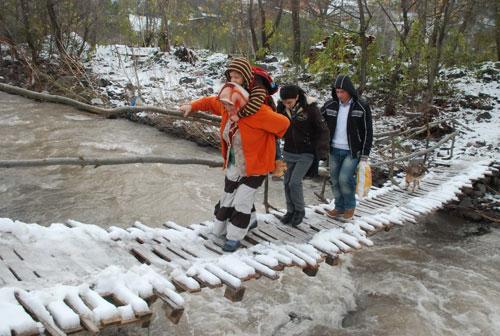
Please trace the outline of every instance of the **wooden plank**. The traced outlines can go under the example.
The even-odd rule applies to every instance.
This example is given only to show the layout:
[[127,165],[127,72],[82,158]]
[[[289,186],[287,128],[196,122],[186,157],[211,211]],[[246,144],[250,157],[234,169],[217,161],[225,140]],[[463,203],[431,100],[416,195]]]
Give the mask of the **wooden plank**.
[[180,247],[174,246],[170,244],[165,244],[165,247],[172,252],[186,260],[194,260],[195,258],[189,253],[185,251]]
[[81,324],[91,335],[97,335],[100,331],[99,329],[92,320],[92,319],[84,315],[83,312],[80,312],[77,307],[71,304],[70,300],[64,299],[64,302],[79,316]]
[[211,240],[206,240],[203,244],[205,248],[220,255],[226,254],[225,253],[221,247],[216,244]]
[[301,242],[302,240],[298,237],[288,232],[279,229],[277,225],[271,223],[266,225],[259,229],[263,234],[267,234],[275,238],[280,241],[287,242]]
[[160,293],[155,290],[154,292],[163,303],[163,309],[167,318],[168,319],[174,324],[178,324],[179,321],[182,316],[184,311],[184,307],[178,305],[174,302],[167,296]]
[[309,242],[318,232],[319,231],[315,230],[312,228],[310,222],[309,224],[310,219],[305,219],[299,229],[298,227],[297,230],[303,231],[304,233],[308,235],[308,238],[303,242]]
[[262,233],[264,235],[270,236],[271,240],[273,237],[275,240],[294,241],[298,241],[297,237],[291,234],[278,229],[276,225],[272,223],[268,222],[266,222],[266,224],[261,226],[259,229]]
[[16,251],[9,247],[4,247],[0,253],[3,260],[9,269],[13,272],[15,277],[20,281],[34,281],[39,278],[34,272],[24,261],[19,255],[14,252]]
[[254,242],[257,244],[266,243],[274,240],[267,235],[266,235],[260,230],[256,230],[251,232],[250,232],[245,236],[245,240],[252,242]]
[[200,248],[196,248],[188,244],[184,246],[181,249],[192,255],[196,258],[213,258],[218,256],[221,255],[217,253],[207,249],[205,246],[201,246]]
[[191,264],[190,262],[174,253],[163,246],[161,245],[151,245],[153,246],[149,246],[152,250],[155,255],[157,255],[168,262],[172,262],[178,264],[184,268],[188,268]]
[[372,199],[368,199],[364,205],[366,206],[370,206],[377,210],[388,207],[388,205],[380,202],[380,201],[377,200],[373,198]]
[[11,330],[11,335],[14,336],[39,336],[40,334],[41,333],[37,330],[39,329],[30,329],[32,330],[27,330],[23,332],[17,332],[13,330]]
[[60,329],[53,323],[51,321],[47,321],[43,316],[39,316],[34,309],[32,309],[30,305],[26,302],[18,292],[15,292],[15,297],[19,303],[33,318],[39,322],[44,326],[45,330],[49,335],[56,336],[66,336],[66,333]]
[[170,266],[166,260],[162,259],[156,255],[149,249],[145,246],[141,244],[137,243],[132,243],[129,247],[131,254],[135,256],[140,262],[145,263],[149,265],[154,264],[164,266]]
[[19,281],[21,281],[17,278],[16,278],[12,272],[0,257],[0,282],[2,286],[7,284],[11,285],[15,284]]
[[297,237],[298,241],[300,242],[304,242],[309,240],[310,238],[310,236],[301,231],[296,229],[292,227],[287,225],[280,224],[276,226],[277,229],[290,234],[293,236]]

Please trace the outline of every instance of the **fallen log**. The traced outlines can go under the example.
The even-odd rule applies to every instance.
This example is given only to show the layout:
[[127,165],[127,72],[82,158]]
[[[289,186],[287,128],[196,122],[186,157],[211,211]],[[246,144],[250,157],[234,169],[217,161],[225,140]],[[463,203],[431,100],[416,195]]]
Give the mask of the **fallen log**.
[[53,158],[41,159],[19,160],[0,160],[0,168],[29,167],[35,167],[61,165],[95,166],[127,164],[140,163],[159,163],[183,165],[191,164],[196,165],[205,165],[211,167],[223,167],[223,161],[199,159],[188,159],[170,158],[158,156],[149,156],[145,157],[133,157],[113,158],[103,159],[79,157],[75,158]]
[[172,116],[180,119],[187,120],[200,119],[218,123],[220,122],[220,117],[215,116],[202,113],[196,113],[192,114],[188,117],[184,117],[183,113],[175,109],[167,109],[154,106],[128,106],[113,108],[102,108],[77,101],[63,96],[53,95],[46,93],[41,93],[14,86],[3,83],[0,83],[0,90],[11,94],[20,95],[32,99],[54,103],[58,103],[71,106],[77,109],[81,110],[102,116],[106,118],[115,118],[124,116],[128,113],[141,112],[152,112]]

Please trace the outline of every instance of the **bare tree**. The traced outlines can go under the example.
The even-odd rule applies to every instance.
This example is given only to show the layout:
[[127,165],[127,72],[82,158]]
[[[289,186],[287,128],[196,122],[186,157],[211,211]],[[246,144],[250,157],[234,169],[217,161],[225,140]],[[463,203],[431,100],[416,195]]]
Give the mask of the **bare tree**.
[[500,4],[498,0],[495,3],[495,13],[496,11],[495,20],[495,26],[496,24],[495,31],[496,40],[497,56],[497,61],[500,61]]
[[369,43],[367,33],[368,28],[372,15],[368,7],[367,0],[357,0],[358,7],[359,13],[359,32],[358,32],[360,39],[361,53],[359,69],[359,83],[358,94],[362,94],[366,88],[367,77],[368,55],[368,47]]
[[332,10],[332,0],[311,0],[307,1],[304,9],[305,12],[313,17],[317,18],[321,27],[325,28],[328,26],[328,22],[332,17],[333,12]]
[[400,6],[403,23],[401,30],[400,30],[389,12],[381,1],[377,0],[377,2],[384,13],[391,23],[395,30],[400,43],[400,45],[397,49],[397,53],[395,57],[395,64],[392,72],[389,77],[388,92],[385,102],[384,115],[394,115],[396,111],[395,106],[397,98],[395,94],[399,82],[402,63],[405,55],[412,57],[412,52],[407,44],[407,39],[411,29],[413,22],[409,20],[408,15],[411,8],[415,5],[415,1],[405,0],[400,0]]
[[441,59],[447,27],[450,19],[450,13],[456,0],[442,0],[434,2],[434,16],[432,33],[428,41],[427,66],[428,67],[427,74],[427,84],[423,99],[423,109],[432,104],[434,93],[434,84],[440,67]]
[[[270,49],[270,39],[272,38],[280,24],[283,11],[283,6],[284,0],[278,0],[277,13],[270,27],[267,18],[266,12],[267,13],[264,2],[262,0],[258,0],[258,6],[260,21],[260,28],[261,46],[259,47],[256,31],[255,32],[254,4],[253,0],[250,0],[248,6],[249,27],[251,31],[253,49],[255,50],[257,56],[264,56]],[[271,2],[272,6],[274,1]]]
[[300,21],[300,0],[291,0],[292,18],[293,40],[293,58],[292,56],[293,63],[297,64],[301,63],[301,44]]
[[[467,29],[472,22],[472,19],[474,15],[474,10],[476,6],[476,2],[472,0],[466,0],[464,4],[462,9],[463,15],[461,15],[463,18],[457,32],[458,36],[464,36],[465,33]],[[451,40],[452,45],[451,49],[452,51],[452,55],[456,53],[458,46],[459,39],[455,38],[452,42]],[[497,4],[498,2],[499,1],[495,2]]]
[[65,57],[66,53],[65,48],[63,42],[63,35],[61,30],[59,21],[58,17],[56,13],[56,2],[53,0],[46,0],[47,9],[50,22],[51,26],[55,39],[56,46],[58,50],[61,57]]
[[171,1],[169,0],[158,0],[158,4],[161,15],[161,30],[159,34],[159,41],[160,49],[164,52],[170,52],[170,45],[169,30],[168,26],[169,18],[168,11],[169,13]]

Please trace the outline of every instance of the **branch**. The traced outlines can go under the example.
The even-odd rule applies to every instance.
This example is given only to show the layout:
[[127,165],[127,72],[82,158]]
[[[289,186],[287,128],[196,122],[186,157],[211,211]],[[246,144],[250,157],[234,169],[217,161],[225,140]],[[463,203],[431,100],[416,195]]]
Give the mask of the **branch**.
[[77,158],[68,158],[68,157],[40,159],[20,160],[0,160],[0,168],[31,167],[38,167],[58,165],[64,165],[93,166],[114,165],[140,163],[158,163],[184,165],[192,164],[195,165],[205,165],[211,167],[222,167],[223,163],[219,161],[199,159],[186,159],[170,158],[158,156],[149,156],[145,157],[134,157],[112,158],[104,159],[79,157]]
[[[408,129],[403,129],[384,132],[376,133],[373,134],[373,138],[380,138],[388,136],[392,136],[401,135],[407,134],[413,132],[413,131],[418,132],[423,129],[426,129],[426,125],[422,126],[420,126]],[[456,117],[450,117],[440,120],[439,120],[429,123],[429,127],[430,125],[432,127],[448,121],[453,119]],[[386,139],[382,139],[378,141],[382,141]],[[421,114],[418,115],[421,116]]]
[[[0,83],[0,91],[23,96],[32,99],[68,105],[84,111],[110,118],[122,116],[128,113],[139,112],[144,111],[157,113],[167,115],[186,120],[194,120],[190,117],[184,117],[182,112],[174,109],[168,109],[152,106],[129,106],[114,108],[103,108],[83,103],[66,97],[36,92],[2,83]],[[220,117],[198,113],[192,116],[195,118],[219,123]]]
[[406,43],[406,38],[403,38],[402,34],[401,33],[398,29],[395,23],[392,18],[383,5],[380,1],[381,0],[377,0],[377,2],[381,8],[382,10],[389,20],[394,28],[400,39],[400,40],[412,59],[414,58],[410,55],[412,54],[410,49]]
[[390,160],[386,161],[378,162],[371,164],[372,167],[376,167],[400,161],[405,161],[409,159],[423,155],[433,151],[435,149],[440,146],[444,143],[448,141],[457,134],[454,132],[449,134],[437,143],[431,147],[427,149],[416,152],[409,155],[404,156]]

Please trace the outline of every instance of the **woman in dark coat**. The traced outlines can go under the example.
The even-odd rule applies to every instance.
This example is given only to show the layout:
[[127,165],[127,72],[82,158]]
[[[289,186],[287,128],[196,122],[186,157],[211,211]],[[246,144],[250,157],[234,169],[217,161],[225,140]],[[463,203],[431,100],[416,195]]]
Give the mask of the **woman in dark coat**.
[[284,224],[290,224],[297,227],[302,221],[305,214],[305,208],[302,181],[314,160],[316,158],[320,160],[327,160],[329,148],[329,131],[317,105],[312,98],[306,96],[305,92],[298,85],[285,85],[280,90],[280,101],[277,108],[278,113],[285,115],[290,121],[290,126],[284,136],[284,159],[287,165],[287,169],[284,178],[284,183],[287,211],[281,220]]

